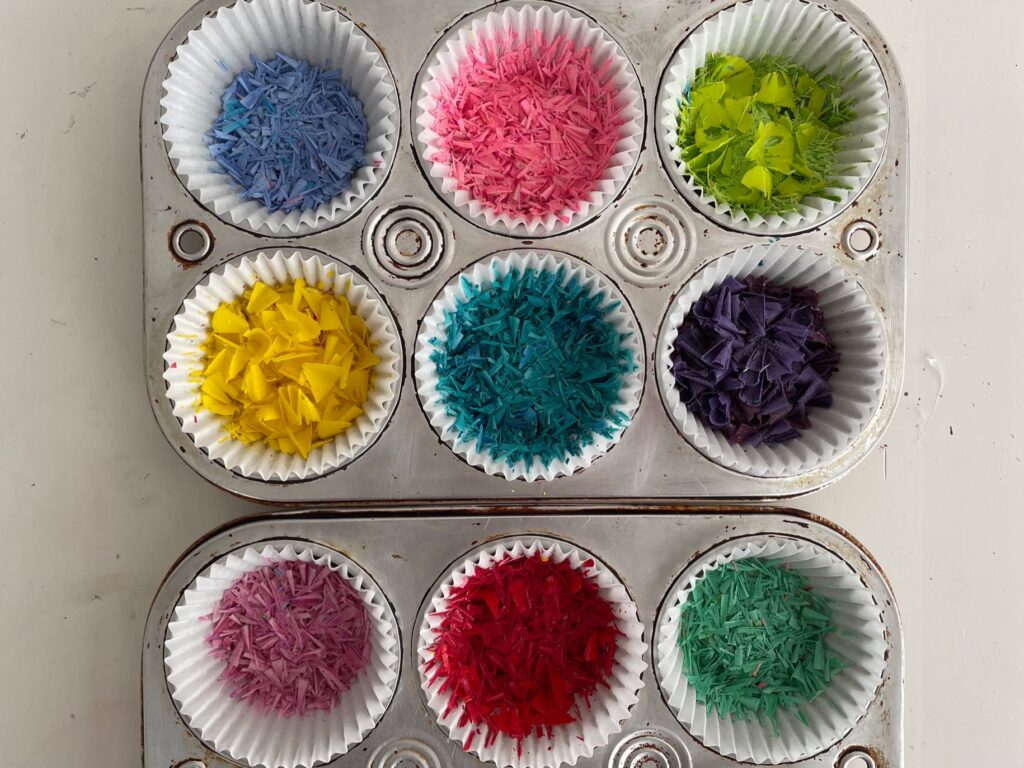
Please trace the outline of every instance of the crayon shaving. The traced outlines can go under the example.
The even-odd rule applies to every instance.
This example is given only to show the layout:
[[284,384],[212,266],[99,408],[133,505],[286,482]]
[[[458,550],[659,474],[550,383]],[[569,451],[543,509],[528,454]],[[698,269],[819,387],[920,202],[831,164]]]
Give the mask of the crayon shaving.
[[672,352],[672,370],[683,403],[706,425],[721,431],[731,443],[754,446],[778,444],[797,438],[812,426],[810,415],[815,408],[829,408],[834,404],[830,379],[839,366],[840,355],[826,327],[817,292],[810,288],[775,285],[764,278],[746,277],[742,282],[730,277],[695,303],[677,333]]
[[346,431],[363,412],[368,399],[373,367],[379,363],[365,320],[353,312],[346,298],[309,286],[301,279],[275,288],[259,281],[233,302],[221,304],[211,316],[209,334],[202,348],[204,352],[203,370],[196,376],[200,382],[201,407],[220,416],[228,433],[245,444],[260,443],[287,454],[300,454],[303,458]]
[[475,440],[477,450],[489,452],[494,459],[512,464],[537,458],[545,465],[579,455],[600,436],[611,439],[630,417],[619,403],[624,380],[638,365],[626,343],[629,334],[620,332],[610,318],[620,305],[591,290],[563,267],[555,272],[515,268],[488,286],[465,285],[467,299],[445,315],[446,335],[443,340],[434,339],[431,357],[438,374],[437,389],[444,397],[446,411],[455,421],[455,427],[465,440]]
[[325,566],[299,561],[283,561],[265,565],[242,576],[226,591],[214,611],[205,618],[213,625],[207,641],[215,658],[227,664],[219,678],[229,684],[232,698],[248,702],[261,712],[275,711],[284,717],[301,717],[316,711],[330,711],[371,661],[370,620],[360,595],[342,575]]
[[609,75],[611,58],[595,69],[589,48],[578,49],[574,42],[561,35],[549,43],[538,29],[524,39],[518,32],[510,30],[482,38],[467,50],[467,56],[450,82],[443,83],[432,114],[438,147],[428,160],[448,164],[458,187],[495,214],[537,220],[552,215],[565,224],[595,190],[616,151],[624,121],[618,92]]
[[589,576],[595,561],[586,560],[579,571],[568,562],[555,562],[540,555],[510,557],[489,568],[476,570],[463,585],[452,588],[429,650],[433,658],[423,666],[431,684],[441,679],[440,693],[452,694],[443,718],[460,705],[464,708],[458,727],[471,723],[479,727],[463,745],[468,752],[479,734],[484,733],[488,747],[503,733],[515,739],[521,755],[522,741],[532,735],[551,738],[553,727],[576,722],[599,686],[607,688],[614,664],[619,632],[611,604],[601,596],[597,583]]
[[223,110],[205,137],[220,172],[226,173],[242,187],[242,199],[257,200],[272,212],[314,209],[349,189],[353,177],[364,164],[367,124],[363,107],[338,69],[323,70],[279,53],[266,61],[251,57],[252,69],[238,74],[222,95]]
[[827,640],[836,630],[831,601],[815,593],[806,578],[785,563],[750,557],[710,570],[699,580],[682,608],[679,644],[683,652],[685,673],[699,703],[705,703],[707,714],[744,721],[769,722],[778,735],[778,714],[790,710],[804,726],[808,723],[803,707],[819,698],[844,665]]

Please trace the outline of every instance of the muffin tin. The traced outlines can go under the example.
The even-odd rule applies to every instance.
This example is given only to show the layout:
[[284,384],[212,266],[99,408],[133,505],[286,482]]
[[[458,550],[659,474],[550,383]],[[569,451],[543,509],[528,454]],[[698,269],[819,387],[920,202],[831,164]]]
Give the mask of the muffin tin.
[[681,586],[703,563],[742,543],[772,538],[825,554],[865,596],[861,608],[878,626],[878,643],[864,645],[872,657],[877,688],[868,690],[866,710],[810,756],[787,764],[810,768],[844,768],[857,756],[872,768],[902,766],[903,642],[899,617],[889,585],[871,555],[844,532],[806,514],[792,510],[749,507],[712,508],[595,504],[567,506],[554,515],[549,508],[523,508],[510,515],[498,507],[453,505],[392,507],[366,512],[316,510],[239,522],[206,537],[184,554],[161,585],[146,624],[142,671],[144,765],[148,768],[223,768],[238,764],[204,743],[177,710],[168,685],[164,660],[169,624],[183,595],[195,578],[232,552],[278,545],[284,540],[339,552],[378,587],[398,625],[398,680],[394,698],[374,729],[329,766],[371,768],[468,768],[485,764],[466,751],[439,725],[422,688],[418,659],[424,617],[439,584],[466,560],[515,539],[558,543],[594,556],[623,586],[637,608],[640,688],[626,716],[612,725],[597,748],[572,763],[580,768],[724,768],[738,763],[717,747],[723,737],[709,729],[700,741],[678,718],[663,683],[666,668],[661,631]]
[[[701,454],[672,422],[659,389],[658,335],[677,293],[704,265],[746,246],[771,244],[777,237],[735,231],[706,217],[678,187],[659,124],[664,85],[677,49],[701,23],[737,3],[733,0],[619,3],[615,0],[590,0],[581,4],[538,3],[591,21],[623,50],[644,93],[643,144],[621,192],[604,210],[554,234],[489,231],[450,200],[424,165],[418,102],[428,67],[454,29],[498,8],[520,8],[521,1],[486,6],[472,0],[449,0],[411,5],[397,0],[322,2],[356,24],[382,55],[397,88],[397,145],[382,157],[382,177],[368,201],[336,216],[337,225],[320,231],[253,231],[227,223],[202,205],[176,176],[161,126],[163,85],[177,50],[193,30],[225,4],[216,0],[202,0],[178,21],[158,48],[144,86],[140,128],[143,181],[146,379],[156,420],[177,454],[203,478],[239,496],[287,505],[354,505],[387,501],[553,499],[757,499],[793,496],[825,486],[849,471],[875,447],[894,412],[903,375],[907,237],[906,158],[908,135],[905,92],[897,64],[871,21],[846,0],[818,1],[861,35],[881,69],[888,95],[888,133],[881,161],[864,192],[821,226],[780,240],[816,253],[861,286],[881,318],[887,364],[877,406],[857,440],[823,464],[791,476],[764,476],[726,468]],[[396,317],[405,358],[398,405],[378,440],[339,471],[291,483],[247,477],[213,460],[184,433],[167,394],[164,355],[174,316],[205,275],[249,254],[297,249],[322,253],[365,275]],[[593,465],[567,477],[526,483],[489,475],[458,458],[431,428],[417,393],[412,360],[421,323],[444,285],[458,272],[490,254],[559,251],[579,258],[617,284],[639,321],[646,373],[639,409],[617,445]]]

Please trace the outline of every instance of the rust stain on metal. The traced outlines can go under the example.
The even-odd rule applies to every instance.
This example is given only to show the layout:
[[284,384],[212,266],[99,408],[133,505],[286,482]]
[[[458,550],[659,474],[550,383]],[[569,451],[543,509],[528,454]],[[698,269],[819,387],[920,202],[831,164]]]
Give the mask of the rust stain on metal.
[[[214,249],[216,240],[210,228],[204,223],[195,219],[188,219],[176,223],[169,229],[167,237],[168,250],[175,261],[185,268],[188,269],[196,267],[212,253]],[[181,258],[177,253],[174,244],[175,232],[186,226],[192,226],[201,230],[205,233],[209,240],[209,245],[203,257],[195,260],[189,260]]]
[[841,766],[846,758],[851,755],[862,754],[868,755],[874,763],[875,768],[889,768],[890,763],[880,751],[874,747],[866,746],[851,746],[843,751],[837,759],[836,766]]

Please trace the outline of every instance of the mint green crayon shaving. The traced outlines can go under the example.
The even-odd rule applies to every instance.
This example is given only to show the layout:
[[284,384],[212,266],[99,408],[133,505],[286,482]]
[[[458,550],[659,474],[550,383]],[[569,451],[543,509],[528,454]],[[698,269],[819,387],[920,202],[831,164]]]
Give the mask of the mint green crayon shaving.
[[807,723],[802,707],[820,697],[844,665],[829,645],[828,636],[836,631],[829,600],[814,593],[806,578],[783,562],[752,558],[727,563],[707,573],[697,583],[682,608],[679,643],[684,657],[684,672],[700,703],[706,706],[708,715],[747,721],[770,722],[778,734],[777,717],[781,711],[792,711],[801,722]]

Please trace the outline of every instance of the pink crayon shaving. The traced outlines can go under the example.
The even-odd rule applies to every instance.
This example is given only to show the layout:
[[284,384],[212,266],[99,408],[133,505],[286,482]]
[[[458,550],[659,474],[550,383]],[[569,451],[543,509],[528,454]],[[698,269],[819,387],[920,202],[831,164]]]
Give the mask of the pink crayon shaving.
[[590,197],[608,167],[620,139],[623,120],[617,90],[608,74],[611,58],[595,71],[589,48],[580,49],[563,35],[548,43],[536,29],[527,43],[516,31],[501,32],[470,47],[453,80],[442,84],[432,116],[439,147],[429,159],[449,165],[458,188],[498,215],[522,216],[531,221],[553,214],[563,223],[570,221],[569,211],[578,212],[582,201]]
[[219,679],[228,682],[232,697],[248,702],[261,711],[277,711],[282,717],[301,716],[317,711],[330,711],[370,661],[370,620],[360,595],[344,577],[324,566],[299,561],[278,561],[247,573],[226,590],[217,608],[207,617],[213,628],[207,639],[215,658],[227,663]]

